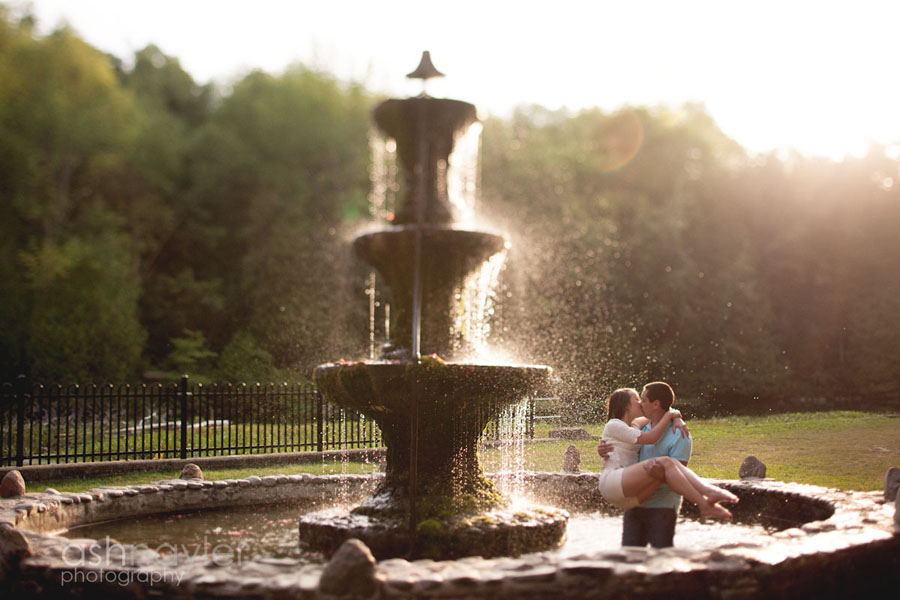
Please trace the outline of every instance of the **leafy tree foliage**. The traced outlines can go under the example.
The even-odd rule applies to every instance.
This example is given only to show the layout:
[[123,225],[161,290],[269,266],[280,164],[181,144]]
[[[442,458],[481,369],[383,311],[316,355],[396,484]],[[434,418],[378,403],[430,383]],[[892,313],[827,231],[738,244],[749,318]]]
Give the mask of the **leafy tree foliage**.
[[338,234],[346,222],[352,224],[366,209],[368,185],[368,155],[369,101],[360,87],[343,88],[331,78],[297,66],[277,77],[255,71],[239,82],[216,110],[197,143],[193,154],[203,163],[198,166],[192,197],[210,228],[219,227],[222,234],[205,249],[204,261],[214,266],[222,282],[226,308],[223,326],[211,334],[212,341],[232,349],[253,348],[272,356],[275,368],[307,371],[333,353],[351,351],[350,340],[360,349],[365,332],[361,325],[352,336],[340,325],[348,312],[362,311],[364,302],[347,299],[348,241]]
[[5,11],[0,38],[0,72],[5,76],[0,97],[0,175],[3,215],[0,349],[4,380],[21,373],[45,380],[131,379],[145,370],[201,368],[207,375],[219,375],[213,356],[222,356],[224,369],[238,363],[242,352],[252,365],[266,360],[265,373],[298,376],[333,352],[342,353],[364,330],[348,337],[341,323],[364,308],[341,310],[353,289],[335,263],[349,260],[349,251],[340,233],[366,211],[369,99],[359,86],[343,86],[326,75],[298,66],[278,77],[252,72],[221,99],[211,87],[197,85],[175,60],[151,46],[137,52],[131,68],[94,50],[66,28],[42,38],[35,34],[31,17],[13,22]]
[[0,89],[0,212],[4,239],[2,265],[2,364],[5,377],[27,369],[35,377],[58,379],[131,376],[138,363],[145,335],[135,313],[140,290],[137,261],[123,220],[113,207],[116,201],[112,182],[122,173],[136,135],[133,125],[136,111],[133,99],[119,87],[108,60],[65,28],[41,40],[35,37],[28,19],[18,23],[0,22],[0,71],[4,84]]
[[867,158],[839,163],[795,156],[751,158],[719,131],[700,105],[678,109],[624,109],[611,115],[593,109],[573,115],[526,106],[509,120],[491,120],[486,124],[483,147],[485,204],[496,203],[525,243],[514,244],[506,281],[526,300],[503,314],[523,330],[514,344],[559,369],[572,397],[600,398],[619,386],[633,386],[656,378],[671,381],[682,395],[746,402],[772,395],[846,395],[897,392],[897,279],[887,274],[900,264],[900,246],[887,233],[899,217],[895,184],[899,164],[875,146]]
[[[152,45],[140,50],[129,63],[102,54],[65,28],[40,38],[30,17],[15,19],[0,4],[0,371],[5,381],[22,372],[41,381],[129,380],[149,371],[233,380],[295,379],[325,360],[359,357],[366,349],[365,268],[351,256],[349,240],[367,216],[370,109],[375,100],[364,90],[298,64],[277,75],[252,71],[226,90],[198,84],[171,58]],[[611,113],[595,109],[573,113],[523,105],[510,118],[486,120],[482,143],[481,215],[510,236],[512,247],[492,325],[492,341],[525,361],[552,364],[563,383],[562,397],[593,407],[613,389],[665,378],[682,395],[739,403],[776,395],[852,396],[897,394],[900,389],[900,246],[894,230],[900,219],[900,162],[894,148],[873,146],[867,156],[838,162],[792,155],[751,156],[718,129],[701,104],[672,108],[626,107]]]

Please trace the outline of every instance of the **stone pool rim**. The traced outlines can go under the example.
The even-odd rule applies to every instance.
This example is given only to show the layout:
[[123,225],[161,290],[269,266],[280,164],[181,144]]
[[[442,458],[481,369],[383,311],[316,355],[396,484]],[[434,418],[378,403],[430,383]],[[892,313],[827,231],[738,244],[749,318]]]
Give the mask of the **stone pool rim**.
[[[703,597],[761,597],[793,594],[800,590],[836,591],[861,579],[875,586],[896,584],[900,570],[900,536],[894,532],[894,502],[886,502],[880,492],[855,492],[767,480],[715,482],[739,495],[746,507],[762,500],[774,507],[808,510],[826,517],[770,534],[765,540],[739,540],[713,550],[620,548],[561,559],[546,553],[487,559],[471,557],[450,561],[388,559],[375,565],[376,598],[443,597],[492,598],[551,595],[563,598],[612,597],[626,593],[651,597],[675,592]],[[208,557],[187,560],[174,568],[151,550],[136,553],[133,563],[124,567],[114,562],[76,567],[63,559],[63,548],[74,543],[84,548],[101,548],[104,541],[68,539],[54,534],[76,526],[140,515],[209,508],[270,504],[291,499],[330,504],[337,493],[349,499],[371,493],[381,477],[377,475],[319,475],[298,474],[211,481],[174,479],[148,484],[97,488],[79,493],[43,492],[0,500],[0,590],[33,597],[56,597],[98,592],[139,599],[165,591],[177,597],[204,597],[327,598],[317,587],[326,565],[299,565],[291,559],[260,559],[233,566],[213,565]],[[521,485],[547,504],[573,510],[601,507],[594,473],[530,473],[518,476]],[[86,576],[99,570],[133,576],[166,573],[178,576],[178,582],[162,580],[149,589],[130,578],[128,585]],[[65,572],[84,574],[83,580],[66,589],[60,582]]]

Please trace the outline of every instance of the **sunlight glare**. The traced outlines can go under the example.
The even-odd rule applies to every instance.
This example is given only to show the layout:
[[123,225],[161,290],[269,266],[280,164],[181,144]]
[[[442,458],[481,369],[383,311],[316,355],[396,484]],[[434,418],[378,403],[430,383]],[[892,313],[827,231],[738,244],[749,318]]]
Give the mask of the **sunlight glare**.
[[866,152],[870,140],[885,144],[900,141],[900,89],[893,83],[895,27],[900,20],[900,3],[858,0],[851,4],[760,0],[751,6],[710,0],[687,0],[677,3],[649,0],[615,4],[560,0],[549,7],[500,0],[489,3],[460,0],[452,8],[405,0],[366,3],[338,0],[326,3],[286,3],[275,0],[202,2],[90,0],[33,0],[32,5],[44,32],[67,20],[88,42],[127,61],[134,52],[152,42],[175,58],[202,84],[211,80],[228,84],[255,67],[275,73],[298,61],[347,81],[359,81],[378,96],[413,96],[422,92],[422,83],[403,77],[415,67],[422,50],[430,50],[436,67],[448,76],[427,82],[429,95],[473,101],[489,115],[507,117],[518,104],[537,104],[551,110],[599,107],[612,113],[624,106],[675,107],[700,101],[723,131],[754,154],[785,148],[837,159]]

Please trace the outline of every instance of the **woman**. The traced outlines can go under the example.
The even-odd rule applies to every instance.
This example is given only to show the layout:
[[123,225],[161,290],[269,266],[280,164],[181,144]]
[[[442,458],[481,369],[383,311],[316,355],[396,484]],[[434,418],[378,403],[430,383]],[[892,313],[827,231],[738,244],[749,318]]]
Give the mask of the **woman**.
[[670,410],[648,433],[640,430],[648,421],[642,414],[639,395],[635,389],[626,388],[613,391],[608,400],[608,421],[603,432],[603,439],[615,448],[605,460],[599,482],[601,493],[607,501],[623,509],[634,508],[651,496],[662,483],[666,483],[671,489],[699,507],[701,516],[731,521],[732,513],[722,506],[718,502],[738,502],[737,496],[706,482],[678,461],[670,457],[659,457],[638,463],[639,445],[654,444],[662,435],[672,420],[682,416],[678,410]]

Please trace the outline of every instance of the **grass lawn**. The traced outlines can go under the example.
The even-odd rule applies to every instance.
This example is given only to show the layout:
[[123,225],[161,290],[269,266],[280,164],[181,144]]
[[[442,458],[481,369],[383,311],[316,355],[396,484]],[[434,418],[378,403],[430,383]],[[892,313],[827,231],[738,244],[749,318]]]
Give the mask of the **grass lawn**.
[[[881,490],[884,472],[891,466],[900,466],[900,419],[883,414],[841,411],[813,413],[791,413],[759,417],[732,417],[695,420],[689,423],[694,441],[691,467],[702,476],[736,480],[740,464],[747,455],[755,455],[768,465],[767,476],[777,479],[850,490]],[[563,453],[570,441],[520,443],[503,449],[486,449],[482,451],[482,461],[486,471],[516,468],[552,471],[561,469]],[[329,461],[315,464],[204,471],[207,479],[239,478],[254,475],[308,473],[361,473],[377,469],[377,464]],[[177,477],[178,473],[140,473],[86,480],[69,480],[30,484],[31,491],[52,487],[61,491],[79,491],[103,485],[124,485]],[[581,452],[581,470],[600,472],[602,462],[595,452],[596,441],[572,442]],[[602,423],[583,426],[590,434],[599,436],[603,427]],[[536,432],[536,438],[545,436],[550,426],[542,424]]]
[[[841,411],[814,413],[789,413],[759,417],[740,416],[689,421],[694,444],[690,466],[700,475],[713,478],[737,479],[739,466],[746,456],[755,455],[767,465],[767,476],[778,480],[804,483],[849,490],[882,490],[885,471],[891,466],[900,466],[900,419],[885,414]],[[526,467],[541,470],[561,470],[563,453],[570,441],[526,445],[524,460]],[[599,471],[603,464],[595,450],[596,442],[573,442],[581,450],[581,470]],[[484,451],[483,458],[486,470],[497,469],[510,462],[497,451]],[[584,426],[589,433],[599,436],[602,431],[602,424]],[[546,429],[536,431],[536,436],[546,435]]]
[[793,413],[760,418],[734,417],[698,421],[692,432],[694,439],[694,456],[691,462],[700,474],[708,477],[735,478],[741,461],[748,455],[755,455],[767,464],[767,476],[784,481],[793,481],[849,490],[882,490],[885,471],[892,466],[900,466],[900,419],[883,414],[855,412],[830,412],[826,413]]

